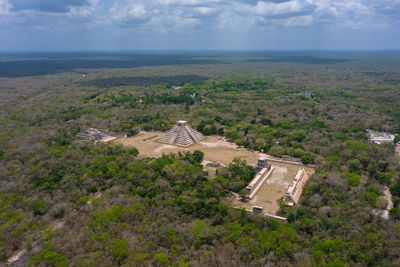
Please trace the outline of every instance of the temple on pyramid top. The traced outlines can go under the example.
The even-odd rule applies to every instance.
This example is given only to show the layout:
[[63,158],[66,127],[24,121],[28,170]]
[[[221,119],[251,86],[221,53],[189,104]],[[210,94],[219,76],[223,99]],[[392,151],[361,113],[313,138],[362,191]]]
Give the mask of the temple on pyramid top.
[[206,137],[201,133],[195,130],[188,125],[187,121],[183,121],[181,120],[176,122],[178,123],[170,130],[159,140],[160,142],[169,144],[185,146],[189,146],[200,141]]

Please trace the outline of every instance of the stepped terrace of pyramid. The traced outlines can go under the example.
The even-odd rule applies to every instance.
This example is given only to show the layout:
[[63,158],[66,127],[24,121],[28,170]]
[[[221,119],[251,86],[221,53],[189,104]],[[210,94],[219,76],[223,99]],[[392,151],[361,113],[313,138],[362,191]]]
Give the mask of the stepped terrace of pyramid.
[[201,133],[191,128],[186,121],[177,121],[177,124],[169,131],[159,140],[160,142],[170,144],[184,146],[189,146],[200,141],[206,137]]

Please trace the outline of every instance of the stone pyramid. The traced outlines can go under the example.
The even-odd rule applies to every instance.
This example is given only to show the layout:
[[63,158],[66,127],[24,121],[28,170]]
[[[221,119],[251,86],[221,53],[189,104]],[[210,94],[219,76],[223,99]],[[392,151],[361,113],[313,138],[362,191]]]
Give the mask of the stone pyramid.
[[188,146],[194,143],[196,143],[200,141],[206,137],[201,133],[193,129],[189,126],[188,125],[186,121],[177,121],[177,124],[160,139],[159,141],[163,143],[179,145],[184,146]]

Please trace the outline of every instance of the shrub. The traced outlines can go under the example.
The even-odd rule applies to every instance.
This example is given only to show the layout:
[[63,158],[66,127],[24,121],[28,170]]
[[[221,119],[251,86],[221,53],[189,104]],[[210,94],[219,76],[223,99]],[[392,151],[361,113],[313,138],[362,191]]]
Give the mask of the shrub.
[[278,145],[275,145],[270,148],[268,153],[276,157],[278,157],[282,156],[285,152],[284,148],[282,148],[282,147]]
[[130,130],[127,132],[127,137],[135,136],[138,132],[139,131],[135,128]]
[[139,155],[139,152],[137,148],[135,147],[133,147],[129,149],[128,152],[130,154],[136,157],[137,156]]
[[94,185],[89,188],[88,187],[88,191],[87,189],[88,193],[94,193],[98,191],[97,186]]
[[360,179],[361,179],[360,175],[354,174],[356,173],[351,173],[347,172],[346,174],[347,178],[347,182],[348,182],[350,186],[355,187],[357,187],[360,183]]
[[384,198],[386,197],[378,197],[376,200],[375,206],[377,207],[375,208],[381,209],[385,209],[388,203],[386,199]]
[[391,177],[389,174],[378,173],[380,174],[377,174],[374,176],[376,180],[380,182],[381,183],[386,184],[390,183]]
[[134,263],[143,263],[149,258],[149,254],[145,253],[138,253],[134,255],[133,254],[131,262]]
[[54,246],[53,244],[46,244],[46,248],[43,250],[38,254],[29,259],[28,266],[43,264],[43,266],[51,266],[66,267],[68,266],[67,257],[58,253],[54,251],[53,252]]
[[395,196],[400,196],[400,183],[397,184],[393,187],[390,189],[392,195],[393,194]]
[[267,118],[262,118],[260,121],[261,124],[266,125],[273,126],[272,120]]
[[374,192],[368,191],[364,193],[364,196],[365,198],[368,202],[371,207],[375,207],[377,198],[379,196]]
[[165,266],[169,264],[169,260],[167,256],[163,253],[156,253],[154,257],[154,261],[160,264]]
[[64,207],[59,207],[55,214],[54,215],[55,218],[59,218],[59,219],[64,217],[65,209]]
[[123,239],[116,239],[111,245],[109,249],[115,260],[119,263],[121,263],[128,255],[129,250],[129,246],[127,241]]
[[305,154],[301,156],[301,160],[303,164],[309,164],[311,161],[311,156],[309,154]]
[[359,173],[359,172],[361,169],[361,164],[359,160],[357,159],[353,159],[348,162],[349,170],[353,172]]
[[44,214],[44,210],[45,206],[43,200],[39,199],[34,202],[33,202],[31,207],[35,215],[40,215]]
[[286,129],[290,129],[292,126],[290,122],[284,121],[280,121],[278,124],[281,128]]
[[204,153],[203,152],[199,150],[195,150],[193,153],[193,155],[192,155],[195,160],[200,163],[202,162],[204,157]]

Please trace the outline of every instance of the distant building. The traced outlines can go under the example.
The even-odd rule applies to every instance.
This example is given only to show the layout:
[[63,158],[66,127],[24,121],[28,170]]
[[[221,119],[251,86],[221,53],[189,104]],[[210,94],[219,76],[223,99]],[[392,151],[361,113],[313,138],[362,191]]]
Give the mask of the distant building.
[[115,133],[104,132],[99,130],[95,128],[89,128],[86,130],[82,131],[77,134],[77,137],[85,141],[109,141],[116,138],[112,135]]
[[298,94],[301,96],[309,99],[310,99],[314,97],[314,95],[315,97],[314,92],[310,91],[305,91]]
[[285,155],[282,155],[282,160],[285,161],[289,161],[301,164],[302,162],[300,158],[296,158]]
[[303,190],[303,188],[309,177],[309,176],[305,169],[303,168],[298,171],[291,184],[286,194],[285,193],[285,197],[289,205],[299,204],[298,203]]
[[367,132],[369,135],[369,140],[375,142],[373,143],[379,144],[391,142],[393,142],[396,135],[385,132],[379,132],[368,129]]

